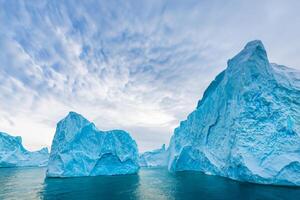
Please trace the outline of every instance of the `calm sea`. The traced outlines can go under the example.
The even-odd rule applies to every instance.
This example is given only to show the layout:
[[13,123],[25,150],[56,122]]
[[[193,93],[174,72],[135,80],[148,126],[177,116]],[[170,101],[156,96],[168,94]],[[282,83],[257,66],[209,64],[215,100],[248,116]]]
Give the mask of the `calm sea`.
[[156,168],[152,169],[141,169],[138,175],[85,177],[79,178],[45,178],[45,168],[27,168],[23,169],[3,168],[0,171],[0,199],[14,199],[18,200],[23,199],[60,199],[64,200],[73,199],[83,200],[88,199],[114,199],[118,200],[127,199],[149,199],[153,200],[168,199],[225,199],[232,200],[237,199],[241,200],[254,199],[300,199],[300,188],[294,187],[282,187],[268,186],[237,182],[214,176],[210,176],[195,172],[190,172],[170,173],[165,169]]

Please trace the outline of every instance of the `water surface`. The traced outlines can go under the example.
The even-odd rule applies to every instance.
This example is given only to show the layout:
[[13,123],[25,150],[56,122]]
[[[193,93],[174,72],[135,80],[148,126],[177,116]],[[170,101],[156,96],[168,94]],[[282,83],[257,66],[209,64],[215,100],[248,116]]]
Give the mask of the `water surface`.
[[163,199],[249,199],[300,199],[300,189],[296,187],[287,187],[269,186],[245,183],[242,183],[215,176],[210,176],[197,172],[190,172],[170,173],[165,169],[158,168],[154,169],[141,169],[138,175],[110,176],[84,177],[80,178],[45,178],[45,168],[2,168],[0,171],[0,199],[61,199],[65,200],[72,199],[105,199],[134,199],[152,199],[156,200]]

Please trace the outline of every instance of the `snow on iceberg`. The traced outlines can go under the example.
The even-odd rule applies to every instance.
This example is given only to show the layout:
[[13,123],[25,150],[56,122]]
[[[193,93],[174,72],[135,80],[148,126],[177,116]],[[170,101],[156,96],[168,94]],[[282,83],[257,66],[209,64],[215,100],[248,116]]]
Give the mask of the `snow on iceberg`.
[[175,130],[170,142],[170,156],[168,165],[169,171],[195,170],[214,175],[218,175],[241,181],[267,184],[290,185],[300,185],[300,73],[295,70],[279,65],[269,63],[265,49],[261,41],[253,41],[248,43],[244,49],[232,59],[229,60],[227,69],[220,73],[205,91],[195,110]]
[[3,167],[39,167],[46,166],[48,162],[49,154],[48,149],[46,148],[42,148],[41,150],[37,151],[31,152],[25,149],[22,144],[22,139],[20,136],[14,137],[6,133],[0,132],[0,168]]
[[99,131],[94,124],[90,122],[82,116],[74,112],[70,112],[65,118],[58,123],[52,145],[47,172],[47,177],[64,177],[87,176],[107,175],[130,174],[136,173],[139,169],[138,160],[138,151],[136,143],[127,132],[121,130],[103,131]]
[[168,163],[168,152],[165,147],[165,143],[160,149],[158,149],[151,151],[146,152],[140,155],[139,160],[139,165],[142,167],[167,167]]

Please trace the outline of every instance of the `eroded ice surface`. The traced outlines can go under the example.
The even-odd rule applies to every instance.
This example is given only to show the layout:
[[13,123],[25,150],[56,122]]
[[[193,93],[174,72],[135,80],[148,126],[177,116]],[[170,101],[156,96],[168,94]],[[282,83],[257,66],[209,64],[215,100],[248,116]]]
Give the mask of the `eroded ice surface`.
[[39,167],[46,166],[48,162],[49,154],[48,149],[46,148],[42,148],[41,150],[32,152],[25,149],[22,144],[22,138],[19,136],[15,137],[10,135],[6,133],[0,132],[0,168],[3,167],[34,167],[38,166]]
[[293,185],[300,185],[300,74],[295,70],[279,65],[269,63],[263,44],[259,41],[252,41],[237,55],[228,62],[228,68],[219,74],[206,90],[196,109],[175,130],[170,142],[170,159],[168,165],[170,171],[193,170],[201,171],[208,174],[218,175],[237,180],[268,184]]
[[139,169],[138,160],[138,152],[136,143],[127,132],[121,130],[103,131],[98,130],[93,123],[90,122],[82,116],[74,112],[70,112],[67,117],[66,117],[57,124],[56,132],[53,140],[47,172],[47,177],[62,177],[85,176],[107,175],[128,174],[136,173]]
[[167,167],[168,163],[168,152],[165,147],[165,143],[160,149],[158,149],[151,151],[146,152],[140,155],[139,159],[139,163],[141,167]]

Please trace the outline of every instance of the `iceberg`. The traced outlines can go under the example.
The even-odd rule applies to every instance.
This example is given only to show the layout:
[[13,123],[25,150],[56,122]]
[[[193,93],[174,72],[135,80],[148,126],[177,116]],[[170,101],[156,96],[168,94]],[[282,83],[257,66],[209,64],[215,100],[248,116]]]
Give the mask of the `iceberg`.
[[139,165],[142,167],[167,167],[168,165],[168,158],[169,154],[165,147],[165,144],[163,144],[161,148],[156,150],[150,151],[144,153],[139,156]]
[[240,181],[264,184],[287,185],[295,185],[300,186],[300,75],[299,71],[280,65],[270,63],[265,49],[261,41],[256,40],[248,43],[242,51],[233,58],[229,60],[227,68],[216,77],[205,91],[195,110],[176,128],[170,142],[169,152],[170,151],[168,167],[170,171],[196,170],[208,174],[221,176]]
[[102,131],[98,130],[93,123],[90,122],[81,115],[71,111],[68,115],[57,124],[56,132],[52,143],[48,167],[46,173],[47,177],[69,177],[86,176],[109,175],[132,174],[137,173],[139,169],[138,160],[138,151],[136,142],[132,139],[128,133],[122,130]]
[[14,137],[6,133],[2,132],[0,132],[0,168],[7,167],[42,167],[47,165],[49,156],[49,153],[47,148],[42,148],[41,150],[37,151],[31,152],[25,149],[22,144],[22,139],[20,136]]

